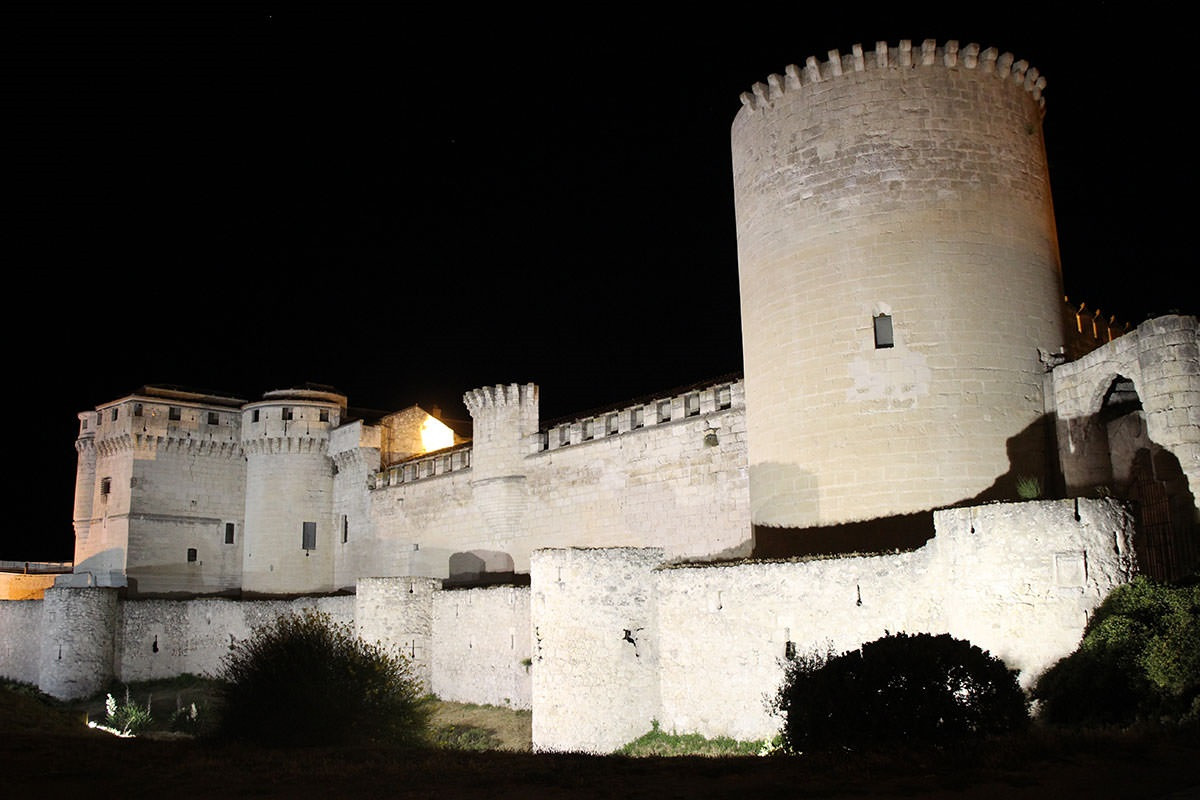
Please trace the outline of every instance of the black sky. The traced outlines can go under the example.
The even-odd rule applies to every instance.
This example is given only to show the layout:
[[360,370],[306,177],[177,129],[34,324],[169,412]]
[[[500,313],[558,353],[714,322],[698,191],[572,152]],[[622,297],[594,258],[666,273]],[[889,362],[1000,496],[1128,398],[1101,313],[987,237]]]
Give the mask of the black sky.
[[8,218],[10,411],[18,429],[15,448],[34,488],[28,509],[0,542],[0,558],[70,558],[76,413],[157,381],[245,396],[308,381],[335,385],[358,406],[392,410],[421,402],[460,416],[463,391],[495,382],[539,382],[544,419],[739,370],[741,362],[729,133],[742,90],[793,63],[859,42],[935,39],[995,45],[1031,62],[1048,78],[1046,132],[1067,294],[1134,323],[1166,309],[1198,310],[1194,260],[1186,249],[1194,172],[1189,119],[1196,92],[1183,21],[1146,5],[1095,4],[1073,18],[1055,21],[1002,3],[871,11],[860,2],[839,13],[800,6],[644,13],[604,6],[561,6],[552,12],[429,12],[247,3],[189,13],[167,3],[129,10],[97,6],[78,12],[17,11],[3,55]]

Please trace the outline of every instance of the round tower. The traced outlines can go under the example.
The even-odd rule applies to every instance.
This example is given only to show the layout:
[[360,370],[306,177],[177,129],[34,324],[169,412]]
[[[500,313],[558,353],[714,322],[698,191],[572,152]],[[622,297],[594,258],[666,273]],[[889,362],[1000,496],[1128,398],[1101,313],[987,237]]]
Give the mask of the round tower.
[[243,406],[241,432],[246,461],[245,532],[243,542],[242,589],[248,594],[288,594],[330,591],[333,587],[333,553],[337,528],[333,516],[333,463],[328,454],[329,432],[338,425],[347,405],[346,396],[320,389],[285,389],[266,393],[263,400]]
[[804,528],[886,517],[977,500],[1014,498],[1017,475],[1047,477],[1040,349],[1055,352],[1063,345],[1060,266],[1042,132],[1044,79],[1025,62],[978,45],[899,42],[808,61],[754,86],[733,122],[732,138],[753,522],[761,526]]

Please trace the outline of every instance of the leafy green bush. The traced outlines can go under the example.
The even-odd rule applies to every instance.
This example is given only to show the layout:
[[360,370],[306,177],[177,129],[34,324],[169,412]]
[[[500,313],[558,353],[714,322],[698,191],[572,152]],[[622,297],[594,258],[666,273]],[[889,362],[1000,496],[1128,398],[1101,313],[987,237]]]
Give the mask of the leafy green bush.
[[406,657],[363,642],[347,624],[334,624],[326,613],[308,612],[280,616],[273,625],[256,629],[251,637],[236,644],[223,663],[221,734],[267,743],[298,744],[373,742],[416,744],[427,740],[430,709]]
[[972,736],[1001,733],[1024,727],[1028,721],[1028,702],[1017,682],[1016,673],[997,658],[965,641],[943,634],[889,635],[840,655],[816,655],[794,658],[786,664],[785,679],[775,701],[785,720],[782,736],[784,748],[792,752],[843,748],[866,749],[892,744],[941,744]]
[[1141,720],[1200,724],[1200,583],[1174,586],[1139,577],[1111,592],[1090,620],[1078,650],[1057,663],[1039,679],[1033,691],[1042,718],[1051,723],[1074,725],[1126,725]]

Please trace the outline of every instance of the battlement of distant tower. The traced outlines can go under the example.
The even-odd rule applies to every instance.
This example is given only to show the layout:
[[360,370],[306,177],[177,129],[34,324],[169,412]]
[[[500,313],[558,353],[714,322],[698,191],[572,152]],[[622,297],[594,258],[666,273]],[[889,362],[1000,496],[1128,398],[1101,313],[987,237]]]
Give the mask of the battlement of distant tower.
[[809,56],[803,67],[793,64],[786,67],[783,75],[775,74],[768,76],[767,81],[755,83],[749,92],[740,94],[742,105],[753,111],[764,108],[785,93],[809,85],[836,79],[842,75],[873,70],[938,67],[971,69],[1003,79],[1008,79],[1028,91],[1044,114],[1046,79],[1025,60],[1016,60],[1013,54],[990,47],[981,50],[979,43],[972,43],[960,48],[958,41],[952,39],[939,47],[934,39],[926,39],[916,49],[910,40],[901,40],[896,48],[883,41],[876,42],[874,53],[865,52],[861,44],[854,44],[850,53],[843,55],[837,49],[828,51],[828,60],[821,62],[814,56]]

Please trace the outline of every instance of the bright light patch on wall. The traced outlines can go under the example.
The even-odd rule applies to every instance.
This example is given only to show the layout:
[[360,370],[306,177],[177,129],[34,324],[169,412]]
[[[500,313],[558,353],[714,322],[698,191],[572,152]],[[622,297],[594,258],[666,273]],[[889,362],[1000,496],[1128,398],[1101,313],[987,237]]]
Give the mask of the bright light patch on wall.
[[425,453],[454,445],[454,438],[453,431],[443,423],[431,416],[427,416],[421,428],[421,440]]

